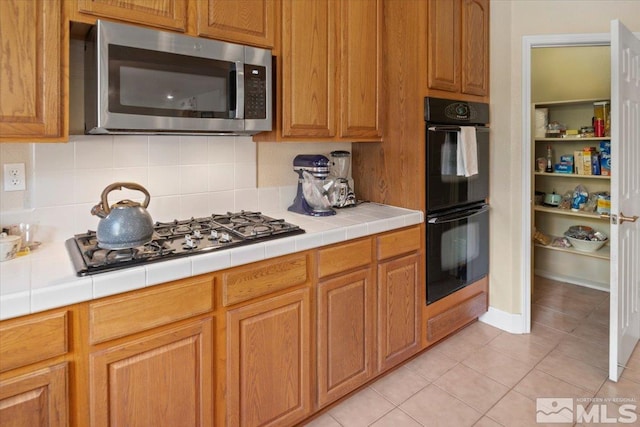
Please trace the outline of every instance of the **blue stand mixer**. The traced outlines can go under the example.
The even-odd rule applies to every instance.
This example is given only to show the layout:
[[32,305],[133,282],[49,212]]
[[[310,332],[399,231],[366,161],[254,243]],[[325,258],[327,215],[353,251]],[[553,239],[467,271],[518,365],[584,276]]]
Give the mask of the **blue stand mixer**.
[[329,166],[330,162],[328,158],[322,155],[317,155],[302,154],[295,157],[293,163],[294,170],[298,175],[298,182],[297,193],[293,203],[288,210],[296,213],[313,216],[328,216],[336,214],[335,210],[331,209],[331,204],[324,184],[330,172]]

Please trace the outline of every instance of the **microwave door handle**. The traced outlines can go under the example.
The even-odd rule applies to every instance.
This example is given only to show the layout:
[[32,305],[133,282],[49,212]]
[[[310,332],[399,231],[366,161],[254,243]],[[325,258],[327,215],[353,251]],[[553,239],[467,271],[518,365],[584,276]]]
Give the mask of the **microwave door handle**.
[[235,61],[235,73],[236,79],[235,83],[236,87],[236,92],[235,90],[236,97],[235,104],[236,108],[233,112],[233,117],[236,119],[244,119],[244,101],[245,97],[244,76],[244,64],[240,61]]
[[431,218],[428,221],[429,224],[439,224],[448,223],[456,221],[463,219],[467,219],[481,214],[487,212],[489,209],[489,205],[485,204],[480,207],[453,213],[448,215]]

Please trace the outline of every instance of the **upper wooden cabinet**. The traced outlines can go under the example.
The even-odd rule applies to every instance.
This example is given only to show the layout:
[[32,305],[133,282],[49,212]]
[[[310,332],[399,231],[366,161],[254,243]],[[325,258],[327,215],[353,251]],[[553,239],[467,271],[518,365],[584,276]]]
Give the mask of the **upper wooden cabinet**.
[[67,13],[70,20],[92,24],[99,18],[114,19],[119,21],[181,32],[194,36],[200,36],[273,49],[276,37],[276,28],[278,8],[279,4],[277,0],[68,0],[69,4]]
[[200,0],[196,2],[197,12],[197,35],[269,48],[274,48],[276,33],[276,17],[278,5],[277,0]]
[[259,134],[255,140],[280,140],[379,141],[381,137],[380,113],[381,49],[379,30],[381,19],[381,1],[318,0],[313,2],[293,1],[283,1],[281,15],[281,37],[278,51],[276,128],[275,132]]
[[67,134],[66,107],[67,101],[66,92],[68,36],[67,27],[61,25],[61,1],[46,1],[2,0],[0,4],[0,71],[0,141],[34,141],[38,140],[53,141],[62,140]]
[[437,92],[441,91],[457,94],[459,98],[466,99],[488,96],[489,63],[489,0],[430,0],[428,4],[428,60],[427,69],[429,96],[448,96]]
[[463,0],[461,12],[461,93],[480,96],[488,96],[489,90],[489,0]]
[[96,18],[109,18],[123,21],[179,31],[186,32],[187,12],[187,0],[75,0],[76,5],[70,12],[71,20],[93,23]]

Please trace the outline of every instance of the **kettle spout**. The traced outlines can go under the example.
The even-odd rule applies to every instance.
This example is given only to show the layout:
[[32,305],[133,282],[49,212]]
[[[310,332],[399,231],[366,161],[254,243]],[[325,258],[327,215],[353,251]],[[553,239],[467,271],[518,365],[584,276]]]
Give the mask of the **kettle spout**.
[[92,215],[95,215],[101,218],[105,218],[107,215],[102,206],[102,203],[99,203],[92,207],[91,212]]

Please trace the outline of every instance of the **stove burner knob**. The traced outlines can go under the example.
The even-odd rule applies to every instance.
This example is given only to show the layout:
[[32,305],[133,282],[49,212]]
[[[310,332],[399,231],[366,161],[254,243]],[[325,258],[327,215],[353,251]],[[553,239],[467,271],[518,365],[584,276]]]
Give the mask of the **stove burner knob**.
[[231,241],[231,239],[230,235],[226,232],[222,232],[219,237],[219,241],[223,243],[226,243]]
[[193,234],[193,238],[198,239],[202,239],[202,235],[200,230],[194,230]]
[[217,240],[218,238],[218,234],[217,230],[211,230],[209,239],[212,240]]
[[191,249],[192,249],[197,247],[197,243],[192,239],[191,235],[185,235],[185,238],[184,247]]

